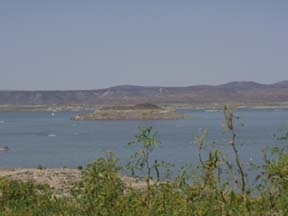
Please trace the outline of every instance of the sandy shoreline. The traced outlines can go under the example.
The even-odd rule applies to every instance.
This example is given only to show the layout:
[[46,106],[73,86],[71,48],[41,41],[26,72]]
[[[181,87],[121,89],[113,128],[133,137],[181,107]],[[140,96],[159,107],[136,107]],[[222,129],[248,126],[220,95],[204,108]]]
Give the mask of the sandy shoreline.
[[[0,177],[5,177],[10,179],[24,181],[24,182],[31,181],[41,184],[46,184],[58,194],[69,193],[70,189],[72,189],[74,184],[80,181],[82,177],[82,173],[80,169],[58,168],[47,168],[43,169],[27,168],[0,168]],[[121,178],[126,185],[126,187],[131,187],[137,189],[141,189],[147,186],[145,181],[140,181],[134,178],[126,176],[122,176]]]

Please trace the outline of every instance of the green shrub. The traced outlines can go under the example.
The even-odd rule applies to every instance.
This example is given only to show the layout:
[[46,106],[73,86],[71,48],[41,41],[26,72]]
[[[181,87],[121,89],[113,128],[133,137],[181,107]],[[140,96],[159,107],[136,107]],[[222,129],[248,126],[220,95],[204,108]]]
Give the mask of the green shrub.
[[48,185],[43,185],[35,184],[31,182],[22,182],[14,180],[9,180],[4,178],[0,180],[0,190],[1,194],[0,199],[0,209],[3,215],[14,215],[23,213],[23,215],[44,215],[44,212],[49,212],[53,211],[53,207],[52,194],[50,189]]
[[83,172],[83,180],[78,187],[76,198],[79,200],[81,212],[86,215],[114,215],[119,204],[119,200],[124,193],[124,184],[120,178],[119,173],[118,174],[120,168],[116,165],[118,160],[111,154],[108,154],[106,158],[100,158],[96,160],[96,162],[89,164]]

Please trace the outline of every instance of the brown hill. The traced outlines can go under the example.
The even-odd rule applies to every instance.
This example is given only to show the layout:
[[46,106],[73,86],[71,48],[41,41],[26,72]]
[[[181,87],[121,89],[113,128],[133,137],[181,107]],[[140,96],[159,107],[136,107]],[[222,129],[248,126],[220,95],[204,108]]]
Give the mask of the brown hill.
[[252,104],[263,103],[268,104],[288,102],[288,81],[284,81],[269,85],[261,84],[254,82],[233,82],[221,85],[217,85],[213,86],[205,85],[182,87],[147,87],[126,85],[97,90],[53,91],[0,91],[0,105],[66,105],[68,104],[81,105],[85,104],[92,105],[138,104],[147,102],[159,104],[191,104],[195,105],[232,103],[245,104]]

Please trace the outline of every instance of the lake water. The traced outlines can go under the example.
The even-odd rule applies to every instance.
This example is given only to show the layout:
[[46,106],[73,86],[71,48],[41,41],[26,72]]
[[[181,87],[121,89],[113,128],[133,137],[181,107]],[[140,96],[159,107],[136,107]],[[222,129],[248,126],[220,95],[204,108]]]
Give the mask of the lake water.
[[[182,120],[132,121],[73,121],[69,119],[77,113],[70,112],[58,112],[53,115],[48,112],[0,112],[0,147],[8,146],[10,150],[6,152],[0,152],[0,167],[36,167],[40,165],[47,167],[76,167],[80,165],[84,166],[88,163],[103,155],[105,151],[112,151],[119,157],[123,164],[125,164],[135,149],[128,146],[127,143],[132,140],[134,136],[138,131],[138,127],[151,126],[158,131],[161,142],[159,149],[156,149],[151,157],[173,163],[179,166],[185,163],[195,163],[197,160],[197,149],[193,141],[201,128],[208,128],[208,142],[215,141],[215,146],[229,154],[230,147],[227,143],[229,136],[223,127],[224,123],[224,117],[222,112],[209,112],[202,110],[179,110],[191,116],[191,118]],[[262,157],[261,151],[266,146],[270,146],[278,143],[273,136],[279,127],[287,127],[288,119],[288,110],[258,110],[248,109],[246,110],[239,110],[235,113],[240,117],[237,124],[237,132],[238,136],[237,143],[243,161],[260,162]]]

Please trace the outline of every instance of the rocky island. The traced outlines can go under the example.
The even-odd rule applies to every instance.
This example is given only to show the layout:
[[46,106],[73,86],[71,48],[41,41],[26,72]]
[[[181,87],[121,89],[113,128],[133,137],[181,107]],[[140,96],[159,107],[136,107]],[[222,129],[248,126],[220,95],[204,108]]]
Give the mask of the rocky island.
[[162,119],[166,120],[183,119],[185,114],[177,113],[175,109],[167,108],[163,108],[159,106],[152,104],[146,103],[144,104],[139,104],[132,106],[111,106],[103,107],[99,109],[92,113],[82,114],[77,115],[72,118],[74,120],[158,120]]

